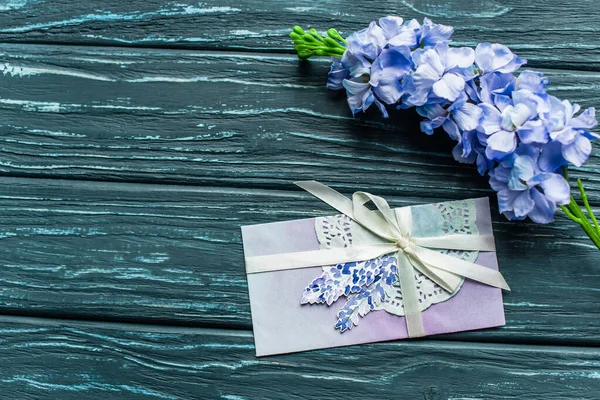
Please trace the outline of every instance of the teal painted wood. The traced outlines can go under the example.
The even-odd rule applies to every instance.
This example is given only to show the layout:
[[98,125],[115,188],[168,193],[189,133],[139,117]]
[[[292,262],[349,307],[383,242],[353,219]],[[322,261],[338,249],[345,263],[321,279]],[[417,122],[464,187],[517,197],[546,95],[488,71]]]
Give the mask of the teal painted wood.
[[94,398],[170,399],[324,399],[342,396],[360,399],[424,399],[428,400],[525,398],[530,399],[596,399],[600,389],[599,369],[600,349],[594,348],[440,342],[435,340],[390,342],[255,359],[252,335],[248,331],[214,330],[33,319],[2,317],[0,321],[0,357],[3,361],[0,371],[2,397],[24,399],[52,398],[69,399]]
[[537,66],[599,70],[600,62],[600,44],[597,39],[600,20],[596,0],[566,1],[554,0],[535,2],[524,0],[503,1],[498,0],[408,0],[387,2],[300,0],[291,3],[285,0],[254,1],[248,0],[208,0],[201,3],[194,1],[146,0],[89,2],[21,0],[12,0],[0,10],[0,41],[22,42],[108,44],[112,45],[182,47],[201,49],[242,49],[288,51],[291,47],[287,35],[291,26],[295,24],[309,25],[324,30],[330,27],[338,27],[344,35],[365,27],[370,21],[389,14],[418,19],[429,17],[438,22],[453,25],[456,29],[455,40],[457,44],[473,45],[479,42],[501,42],[510,46]]
[[[473,167],[456,164],[450,155],[452,144],[441,135],[430,138],[418,133],[418,119],[410,112],[388,120],[351,118],[343,99],[324,90],[327,60],[301,64],[291,55],[273,53],[289,50],[288,27],[295,23],[353,31],[386,12],[434,19],[457,27],[456,43],[471,45],[479,41],[501,41],[532,61],[553,79],[552,93],[588,106],[599,106],[600,76],[598,72],[600,56],[595,2],[510,2],[472,0],[376,2],[354,7],[356,2],[213,1],[192,3],[149,0],[89,2],[14,0],[0,5],[0,158],[0,290],[0,314],[44,316],[48,319],[0,316],[0,398],[216,398],[235,399],[351,397],[359,398],[490,399],[516,397],[552,399],[595,398],[599,392],[598,254],[576,227],[564,218],[549,226],[509,222],[494,216],[501,268],[515,291],[505,294],[506,328],[307,353],[257,360],[253,355],[250,318],[238,225],[330,214],[328,208],[290,186],[293,179],[320,179],[347,193],[363,188],[386,196],[396,206],[492,194],[484,178],[478,178]],[[595,211],[600,211],[600,152],[594,150],[590,163],[574,172],[585,180]],[[74,44],[133,46],[137,48],[80,47]],[[519,343],[523,345],[468,343],[464,341]],[[103,322],[68,321],[51,318],[78,318]],[[172,47],[228,51],[181,51]]]
[[[474,166],[456,163],[451,155],[452,141],[441,132],[432,137],[419,133],[417,114],[412,109],[384,122],[373,113],[362,119],[352,117],[343,97],[328,92],[324,85],[329,63],[325,60],[302,64],[294,56],[238,53],[47,46],[0,45],[5,75],[0,78],[0,173],[20,176],[214,185],[232,187],[287,188],[290,180],[315,179],[331,182],[349,189],[360,189],[419,197],[426,190],[428,196],[441,199],[490,194],[486,179],[479,178]],[[552,80],[552,93],[587,106],[600,106],[600,74],[577,71],[545,70]],[[584,179],[594,206],[600,199],[600,151],[595,149],[590,161],[574,174]]]
[[[328,206],[297,190],[289,182],[282,191],[268,190],[97,182],[0,178],[0,294],[0,313],[106,320],[136,321],[209,327],[252,328],[239,226],[335,213]],[[600,328],[598,251],[587,240],[579,229],[562,216],[556,224],[544,226],[505,221],[494,208],[494,224],[500,268],[514,291],[504,293],[507,323],[504,328],[446,336],[447,340],[461,340],[598,345]],[[387,197],[393,207],[437,201],[424,192],[420,197],[397,195]],[[451,188],[442,194],[449,199],[469,197],[478,193],[468,189],[458,192]]]

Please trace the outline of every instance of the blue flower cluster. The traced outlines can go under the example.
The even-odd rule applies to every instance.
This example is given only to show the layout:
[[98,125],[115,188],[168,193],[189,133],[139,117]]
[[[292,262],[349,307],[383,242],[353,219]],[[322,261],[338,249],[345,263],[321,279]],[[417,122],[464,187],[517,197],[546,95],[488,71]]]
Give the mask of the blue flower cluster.
[[512,53],[508,47],[500,44],[481,43],[474,49],[466,47],[450,47],[448,43],[453,32],[453,27],[436,24],[426,18],[422,25],[415,19],[404,23],[403,18],[388,16],[349,36],[343,56],[332,63],[327,86],[331,89],[345,89],[353,115],[374,105],[388,118],[387,105],[402,108],[414,107],[423,118],[420,129],[429,136],[439,126],[457,143],[453,151],[455,159],[464,163],[476,163],[480,174],[489,173],[491,187],[497,192],[500,211],[510,220],[529,218],[538,223],[550,223],[558,206],[569,203],[571,190],[559,170],[569,163],[579,166],[586,162],[591,152],[591,140],[599,136],[589,131],[598,124],[592,107],[578,114],[580,107],[547,94],[546,86],[550,81],[540,73],[526,70],[516,76],[514,72],[527,62]]

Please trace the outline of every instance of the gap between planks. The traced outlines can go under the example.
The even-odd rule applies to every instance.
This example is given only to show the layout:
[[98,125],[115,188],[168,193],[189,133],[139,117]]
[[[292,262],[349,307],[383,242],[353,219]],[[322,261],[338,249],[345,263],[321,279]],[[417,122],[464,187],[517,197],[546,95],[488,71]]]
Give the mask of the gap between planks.
[[[218,48],[198,45],[194,46],[181,46],[165,44],[165,45],[134,43],[116,43],[76,41],[67,42],[55,41],[42,41],[30,40],[20,41],[0,40],[0,45],[37,46],[60,47],[68,48],[70,47],[130,49],[165,51],[198,52],[218,54],[243,55],[251,54],[254,55],[276,55],[295,56],[296,52],[293,49],[293,44],[290,39],[290,47],[281,49],[263,48],[255,48],[239,46],[234,46],[226,48]],[[572,65],[560,65],[533,60],[526,63],[521,69],[539,68],[548,70],[563,71],[600,72],[600,68],[593,65],[580,64]],[[322,62],[331,63],[328,57],[315,57],[306,62]],[[455,43],[450,44],[463,47],[466,45]]]
[[[27,315],[15,315],[0,313],[0,326],[5,323],[22,324],[29,324],[44,327],[77,326],[83,328],[95,329],[99,328],[118,331],[137,332],[153,332],[169,334],[214,335],[245,338],[254,340],[252,330],[240,328],[189,326],[170,322],[169,324],[149,323],[142,321],[121,321],[117,320],[61,318]],[[422,338],[367,343],[366,345],[371,345],[379,343],[391,343],[414,344],[426,346],[436,343],[442,343],[447,346],[478,345],[485,347],[504,347],[521,348],[525,346],[534,346],[540,348],[550,348],[554,350],[563,351],[560,349],[593,349],[600,348],[599,344],[584,344],[575,342],[555,341],[538,341],[532,342],[524,340],[514,340],[507,342],[468,339],[468,340],[461,339],[460,333],[456,333],[457,338],[453,339],[451,335],[435,335]],[[366,344],[359,344],[345,347],[363,346]]]

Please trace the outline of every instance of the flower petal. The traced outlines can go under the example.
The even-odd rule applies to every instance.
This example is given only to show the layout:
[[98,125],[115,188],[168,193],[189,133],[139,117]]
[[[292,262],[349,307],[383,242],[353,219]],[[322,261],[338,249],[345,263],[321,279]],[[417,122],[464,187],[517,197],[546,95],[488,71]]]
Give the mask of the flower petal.
[[470,103],[466,103],[458,109],[453,113],[453,117],[460,129],[466,131],[475,130],[479,125],[480,119],[481,121],[482,111],[479,107],[474,104]]
[[488,138],[487,142],[488,146],[486,150],[487,155],[489,149],[492,156],[488,158],[500,159],[505,155],[513,152],[516,148],[517,144],[517,140],[516,136],[514,132],[498,131]]
[[475,52],[472,48],[466,47],[461,47],[459,48],[449,48],[446,54],[446,59],[445,61],[446,69],[451,69],[456,67],[461,68],[466,68],[474,64],[475,58]]
[[507,188],[499,191],[497,195],[498,199],[499,210],[502,214],[507,211],[512,211],[514,207],[514,202],[516,198],[521,192],[511,190]]
[[564,205],[570,203],[570,188],[567,182],[564,177],[558,174],[554,173],[547,173],[545,179],[540,182],[539,186],[543,189],[545,197],[550,201],[556,204]]
[[427,104],[416,108],[418,114],[431,120],[440,117],[447,117],[448,113],[440,104]]
[[516,80],[513,74],[487,73],[480,77],[481,100],[494,105],[496,95],[500,95],[504,93],[508,93],[512,92]]
[[480,124],[480,128],[485,134],[490,135],[500,130],[501,119],[502,120],[500,111],[495,107],[491,105],[482,102],[479,106],[482,111],[482,116]]
[[446,119],[445,117],[440,117],[430,120],[426,120],[421,122],[420,125],[421,131],[426,134],[431,135],[433,134],[434,130],[442,125]]
[[567,163],[562,154],[562,145],[558,142],[550,142],[542,148],[541,154],[538,163],[539,166],[542,171],[553,172]]
[[356,82],[348,79],[344,79],[342,83],[347,92],[347,100],[350,108],[353,114],[354,115],[362,111],[365,105],[364,100],[366,95],[368,97],[370,93],[370,85],[367,83]]
[[521,72],[516,82],[516,90],[524,89],[534,93],[545,93],[546,89],[546,85],[551,81],[546,77],[544,77],[542,73],[530,70],[526,70]]
[[350,76],[355,78],[360,77],[365,74],[370,74],[371,62],[366,59],[362,53],[354,53],[349,45],[345,51],[341,61],[343,66],[349,71]]
[[531,199],[530,190],[525,190],[515,197],[513,204],[513,211],[518,219],[519,218],[527,216],[533,209],[536,204],[532,198]]
[[327,88],[333,90],[339,90],[343,89],[342,81],[349,77],[349,73],[347,69],[344,68],[341,62],[337,61],[332,63],[328,76]]
[[404,20],[400,17],[394,16],[387,16],[379,19],[378,21],[379,25],[383,31],[386,38],[388,40],[395,36],[399,34],[401,28]]
[[527,105],[520,103],[516,104],[511,113],[510,116],[512,122],[515,127],[519,127],[523,125],[528,119],[535,115],[535,111],[530,109]]
[[510,176],[511,169],[499,166],[494,169],[489,174],[490,178],[489,183],[493,190],[498,192],[502,190],[508,189],[507,183]]
[[529,144],[534,143],[544,144],[548,142],[549,136],[546,128],[541,120],[527,121],[522,127],[518,129],[518,133],[519,137],[523,143]]
[[456,123],[449,119],[446,119],[443,124],[443,128],[448,134],[450,138],[454,140],[459,141],[461,140],[461,134],[456,124]]
[[453,156],[456,161],[463,163],[470,164],[476,161],[477,153],[469,151],[465,151],[465,146],[468,146],[467,142],[462,141],[456,144],[452,151]]
[[512,53],[508,47],[500,44],[481,43],[476,47],[475,54],[475,59],[478,66],[484,73],[494,72],[509,73],[513,72],[526,62],[525,60],[521,59]]
[[526,62],[520,59],[513,53],[512,53],[508,47],[500,44],[492,44],[492,50],[494,54],[493,67],[494,71],[497,71],[503,73],[509,73],[513,72]]
[[436,96],[452,101],[459,97],[459,96],[464,89],[465,83],[464,79],[456,74],[450,73],[446,73],[441,79],[433,84],[433,91]]
[[562,129],[549,132],[549,135],[552,140],[559,142],[564,145],[569,145],[573,143],[581,133],[580,131],[569,126],[567,126]]
[[421,64],[416,70],[413,75],[409,77],[410,79],[409,85],[413,85],[414,89],[411,91],[409,101],[414,105],[419,106],[425,104],[427,101],[427,97],[434,83],[438,81],[441,75],[435,67],[430,64]]
[[389,117],[385,104],[384,104],[378,100],[373,96],[374,99],[373,102],[379,109],[382,114],[383,119],[384,118],[388,118]]
[[389,39],[388,45],[392,47],[400,47],[405,46],[412,49],[418,46],[417,39],[417,34],[416,30],[409,28],[405,26],[397,34]]
[[475,58],[477,66],[485,73],[489,72],[493,72],[493,62],[494,56],[491,43],[479,43],[475,50]]
[[554,202],[550,201],[540,192],[536,189],[531,189],[531,196],[535,204],[534,208],[529,212],[529,218],[535,222],[543,224],[553,222],[556,209],[556,206]]
[[590,129],[594,128],[598,123],[595,116],[595,108],[591,107],[582,112],[579,116],[572,119],[570,125],[575,128]]
[[439,24],[434,24],[429,18],[424,18],[424,22],[422,28],[421,43],[425,46],[433,46],[440,42],[449,40],[450,37],[454,31],[453,27]]
[[563,156],[566,160],[579,167],[585,163],[589,157],[592,149],[591,143],[589,139],[579,134],[572,144],[562,146],[562,152]]
[[370,84],[374,87],[374,91],[380,100],[390,105],[394,104],[400,99],[402,92],[400,81],[408,74],[411,69],[411,64],[410,60],[406,58],[406,54],[398,48],[391,48],[383,50],[372,66]]
[[380,48],[383,48],[387,42],[387,38],[386,37],[383,29],[374,21],[372,21],[369,26],[367,33],[369,42],[375,45]]
[[511,172],[508,184],[508,187],[513,190],[525,190],[528,188],[527,181],[534,177],[535,169],[535,160],[528,156],[519,156],[515,158],[515,159],[512,171]]

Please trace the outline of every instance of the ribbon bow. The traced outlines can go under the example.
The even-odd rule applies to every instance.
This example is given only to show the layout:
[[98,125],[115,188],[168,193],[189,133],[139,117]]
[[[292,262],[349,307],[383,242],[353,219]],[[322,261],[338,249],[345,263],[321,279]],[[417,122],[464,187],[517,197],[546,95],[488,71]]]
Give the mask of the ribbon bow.
[[[355,192],[351,200],[338,192],[316,181],[302,181],[295,184],[330,205],[382,239],[381,244],[355,246],[262,256],[245,257],[247,274],[281,270],[294,269],[362,261],[373,259],[385,254],[396,253],[398,262],[398,274],[409,337],[425,336],[419,305],[419,298],[414,275],[414,268],[451,293],[457,290],[463,277],[506,290],[510,289],[500,272],[477,264],[446,255],[432,249],[446,249],[470,251],[495,251],[494,238],[488,235],[469,235],[461,234],[430,237],[412,237],[412,216],[410,207],[391,209],[383,198],[364,192]],[[371,201],[378,210],[373,212],[364,205]]]

